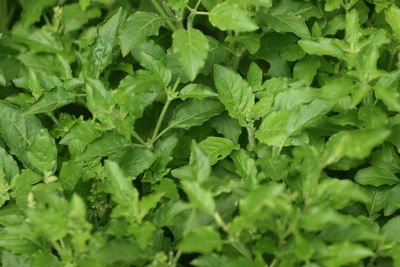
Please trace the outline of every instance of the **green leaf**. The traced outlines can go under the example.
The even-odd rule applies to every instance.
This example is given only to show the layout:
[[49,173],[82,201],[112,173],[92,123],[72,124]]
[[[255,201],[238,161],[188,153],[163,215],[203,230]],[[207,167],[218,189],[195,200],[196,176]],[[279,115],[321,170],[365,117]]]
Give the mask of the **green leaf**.
[[230,116],[234,118],[238,119],[240,125],[244,127],[248,126],[248,119],[251,115],[251,112],[254,104],[255,98],[250,87],[246,81],[238,74],[227,68],[219,65],[214,65],[214,80],[218,93],[220,100],[228,111]]
[[75,188],[76,184],[78,183],[81,178],[83,170],[83,163],[81,162],[70,161],[66,161],[62,164],[59,176],[60,182],[65,191],[70,192],[72,192]]
[[191,127],[201,125],[206,121],[212,117],[217,115],[222,112],[223,108],[222,104],[216,100],[210,99],[205,99],[201,101],[196,99],[193,99],[179,105],[178,105],[172,118],[169,122],[167,128],[179,128],[188,129]]
[[393,34],[399,41],[400,39],[400,23],[398,17],[399,19],[400,13],[400,8],[399,8],[395,5],[391,5],[390,7],[385,10],[385,20],[389,25],[391,28],[393,32]]
[[184,8],[186,4],[187,4],[189,0],[167,0],[167,5],[174,9],[180,9]]
[[2,171],[3,174],[6,181],[9,182],[11,181],[13,177],[19,174],[19,168],[16,161],[14,160],[12,156],[7,153],[4,149],[0,147],[0,172]]
[[6,250],[3,250],[1,257],[2,261],[2,266],[5,267],[30,267],[31,265],[30,260],[18,255],[16,255]]
[[262,122],[259,129],[256,133],[256,137],[259,141],[268,145],[273,146],[282,147],[286,141],[287,137],[286,126],[290,116],[290,113],[286,111],[279,111],[277,112],[273,112],[266,117]]
[[21,23],[26,27],[27,27],[39,20],[41,16],[44,9],[51,6],[56,4],[58,2],[55,0],[40,0],[33,2],[29,0],[19,0],[22,6]]
[[241,149],[238,151],[236,151],[232,153],[231,158],[233,159],[235,166],[236,170],[235,171],[240,175],[244,182],[244,184],[249,190],[254,189],[258,185],[257,176],[257,168],[255,160],[246,153],[245,150]]
[[347,264],[360,262],[364,258],[369,257],[375,254],[369,249],[363,246],[358,244],[346,241],[341,243],[336,243],[330,246],[328,250],[330,255],[329,259],[323,261],[326,265],[331,266],[338,266]]
[[316,99],[309,104],[304,104],[299,106],[297,110],[292,110],[287,122],[286,131],[289,136],[295,133],[297,133],[302,129],[314,123],[323,116],[330,111],[333,106],[333,103],[328,101]]
[[384,210],[384,214],[385,216],[389,216],[391,215],[400,208],[400,204],[399,206],[400,200],[400,185],[398,184],[390,189],[389,193],[386,200]]
[[281,53],[281,57],[288,61],[295,61],[300,59],[304,57],[305,53],[297,44],[292,44],[282,49]]
[[301,80],[301,79],[305,80],[307,84],[311,85],[317,73],[317,71],[320,66],[320,59],[316,57],[309,57],[309,56],[304,58],[296,63],[293,70],[293,74],[294,78]]
[[189,98],[196,98],[200,100],[203,100],[204,98],[211,97],[217,97],[218,95],[217,93],[213,91],[210,87],[202,85],[203,84],[189,84],[180,90],[179,95],[179,97],[183,100],[185,100]]
[[40,98],[28,108],[25,112],[25,114],[32,114],[45,113],[50,112],[66,105],[75,102],[76,92],[67,90],[61,87],[57,87],[49,91],[44,91]]
[[215,117],[211,120],[211,124],[215,129],[218,133],[222,134],[225,137],[229,139],[236,144],[242,132],[242,128],[239,124],[237,120],[232,118],[225,114],[222,114],[222,115]]
[[310,33],[304,20],[302,17],[298,16],[283,14],[264,14],[263,18],[265,23],[274,30],[278,32],[285,32],[293,33],[301,38],[307,38],[311,37]]
[[28,158],[32,166],[37,169],[41,171],[45,174],[48,172],[54,173],[57,162],[57,148],[54,139],[50,135],[47,130],[41,129],[34,138],[32,143],[29,147],[28,152]]
[[274,110],[290,110],[296,107],[301,104],[310,102],[310,101],[314,99],[316,95],[316,91],[310,88],[306,87],[305,88],[301,88],[289,90],[279,93],[275,96],[273,107]]
[[336,162],[344,156],[351,158],[358,159],[362,159],[366,157],[370,154],[372,149],[376,146],[380,144],[390,135],[390,131],[385,129],[361,129],[363,130],[346,131],[340,132],[331,136],[327,142],[325,148],[325,163],[330,164]]
[[0,133],[9,148],[11,153],[18,157],[19,160],[27,167],[31,166],[30,162],[28,159],[28,155],[27,151],[33,142],[36,136],[42,127],[41,123],[38,118],[33,115],[23,115],[22,111],[14,106],[6,103],[7,102],[0,101],[0,112],[3,116],[0,116]]
[[189,199],[191,204],[195,207],[203,211],[208,214],[212,215],[215,209],[215,203],[211,193],[203,188],[198,182],[186,181],[181,181],[182,187],[184,191],[187,195]]
[[111,64],[114,57],[115,51],[114,47],[118,45],[118,33],[120,29],[124,19],[123,12],[121,8],[117,10],[101,24],[97,27],[97,37],[95,43],[91,47],[91,52],[90,57],[91,61],[86,67],[88,72],[91,77],[98,78],[107,66]]
[[156,159],[156,155],[148,149],[144,148],[135,147],[127,149],[124,153],[121,153],[119,158],[117,162],[127,175],[133,179],[150,167]]
[[247,32],[254,31],[258,29],[258,27],[248,14],[246,10],[242,8],[239,5],[226,2],[217,5],[211,10],[209,15],[209,19],[212,25],[224,31],[227,30],[232,30],[238,32]]
[[367,168],[361,169],[357,172],[355,176],[355,180],[359,183],[363,185],[371,185],[375,186],[388,185],[392,185],[397,183],[400,182],[400,179],[390,171],[386,169],[377,167],[369,167]]
[[298,45],[307,53],[311,55],[312,55],[325,56],[323,55],[332,56],[341,59],[345,59],[346,57],[345,53],[342,51],[339,45],[339,40],[335,39],[323,38],[319,37],[321,38],[311,39],[303,39],[298,41]]
[[386,240],[390,242],[400,242],[400,217],[398,216],[396,216],[389,220],[382,228],[382,233],[385,234]]
[[164,26],[165,19],[152,12],[146,12],[138,11],[128,17],[124,26],[119,36],[122,55],[125,56],[134,48],[141,43],[145,41],[148,36],[158,35],[159,29],[160,27]]
[[225,138],[219,137],[215,137],[211,136],[213,137],[208,137],[208,138],[199,143],[199,147],[207,154],[211,165],[215,164],[226,157],[234,150],[238,149],[238,146],[234,144],[231,140]]
[[98,157],[102,157],[118,152],[122,149],[130,145],[130,142],[124,137],[114,131],[106,131],[98,138],[93,141],[87,145],[85,150],[80,154],[76,156],[75,160],[89,160]]
[[107,183],[109,186],[108,190],[111,192],[113,200],[120,205],[125,206],[133,205],[138,203],[138,194],[137,190],[132,186],[131,179],[125,176],[123,171],[116,162],[110,161],[109,160],[105,162],[105,169],[107,176]]
[[185,253],[195,253],[193,252],[201,253],[205,253],[203,254],[209,253],[215,250],[221,250],[222,246],[222,241],[219,232],[210,226],[206,226],[201,228],[197,228],[192,231],[181,240],[178,245],[179,250]]
[[389,110],[397,112],[400,112],[400,94],[397,89],[397,85],[400,78],[400,71],[395,71],[386,76],[379,78],[374,87],[376,97],[381,100],[382,100],[384,104],[388,107]]
[[209,158],[206,153],[202,150],[200,146],[196,144],[193,140],[191,148],[190,163],[188,167],[190,168],[191,172],[191,180],[195,180],[196,182],[201,183],[205,182],[209,177],[211,172],[211,167]]
[[102,135],[102,132],[96,128],[96,124],[92,121],[83,121],[81,120],[76,123],[73,126],[64,136],[59,143],[61,144],[68,145],[69,152],[74,159],[77,156],[85,150],[87,145]]
[[174,52],[178,57],[178,59],[183,68],[184,72],[191,82],[193,81],[204,65],[207,57],[209,47],[207,39],[202,32],[196,29],[192,28],[188,30],[180,29],[174,32],[172,36],[173,40],[173,46]]

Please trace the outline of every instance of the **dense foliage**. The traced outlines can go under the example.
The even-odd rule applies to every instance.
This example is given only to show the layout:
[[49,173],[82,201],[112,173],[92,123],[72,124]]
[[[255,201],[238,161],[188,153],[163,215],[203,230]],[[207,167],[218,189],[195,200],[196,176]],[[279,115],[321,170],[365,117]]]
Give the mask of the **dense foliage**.
[[297,266],[400,266],[400,99],[399,82],[400,8],[393,0],[56,0],[0,0],[0,262],[3,267],[77,266],[81,267],[132,266],[164,267],[171,266],[224,267]]

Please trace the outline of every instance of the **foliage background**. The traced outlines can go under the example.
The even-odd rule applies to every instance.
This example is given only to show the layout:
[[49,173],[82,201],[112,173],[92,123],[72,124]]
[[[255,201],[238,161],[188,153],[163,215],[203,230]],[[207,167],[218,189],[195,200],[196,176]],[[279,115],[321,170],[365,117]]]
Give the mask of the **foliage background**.
[[279,0],[141,0],[0,0],[0,261],[3,267],[32,266],[158,266],[234,267],[241,266],[400,266],[400,156],[400,104],[398,55],[400,36],[400,2],[392,0]]

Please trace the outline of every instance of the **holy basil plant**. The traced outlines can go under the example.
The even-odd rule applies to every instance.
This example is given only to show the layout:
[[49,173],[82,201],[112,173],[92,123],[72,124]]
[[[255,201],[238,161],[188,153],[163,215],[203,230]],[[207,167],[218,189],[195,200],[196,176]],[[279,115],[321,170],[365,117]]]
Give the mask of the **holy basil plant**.
[[111,267],[115,266],[178,267],[273,267],[400,266],[400,18],[400,2],[389,0],[1,0],[0,5],[0,265],[4,267]]

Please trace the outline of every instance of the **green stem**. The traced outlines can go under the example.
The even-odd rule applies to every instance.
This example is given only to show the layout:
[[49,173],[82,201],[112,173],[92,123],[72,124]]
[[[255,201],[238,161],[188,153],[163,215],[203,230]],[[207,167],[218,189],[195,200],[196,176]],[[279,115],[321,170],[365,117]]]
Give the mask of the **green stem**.
[[151,1],[153,5],[160,14],[160,15],[166,19],[167,26],[173,31],[176,31],[177,29],[173,23],[169,20],[171,19],[160,5],[157,0],[151,0]]
[[223,220],[218,212],[215,212],[213,215],[214,218],[217,224],[226,232],[228,232],[228,227]]
[[140,144],[145,145],[146,145],[146,143],[138,134],[135,130],[134,130],[132,134],[133,136]]
[[179,250],[178,250],[173,260],[172,267],[175,267],[177,264],[182,254],[183,253]]
[[170,92],[167,92],[167,99],[162,110],[157,122],[152,136],[148,144],[150,146],[157,140],[158,140],[159,137],[166,132],[168,128],[163,130],[159,135],[159,132],[160,128],[168,108],[171,102],[176,98],[175,94],[174,94],[179,84],[181,79],[179,78],[178,78],[175,83]]
[[254,151],[256,146],[254,134],[254,129],[251,127],[246,127],[248,135],[249,146],[249,150],[252,151]]
[[155,128],[151,139],[150,144],[152,144],[156,141],[158,133],[160,129],[161,125],[166,113],[169,106],[172,101],[168,96],[166,103],[165,101],[165,103],[163,108],[159,117]]
[[56,117],[54,116],[52,112],[49,112],[45,114],[56,124],[57,125],[58,125],[58,121]]

